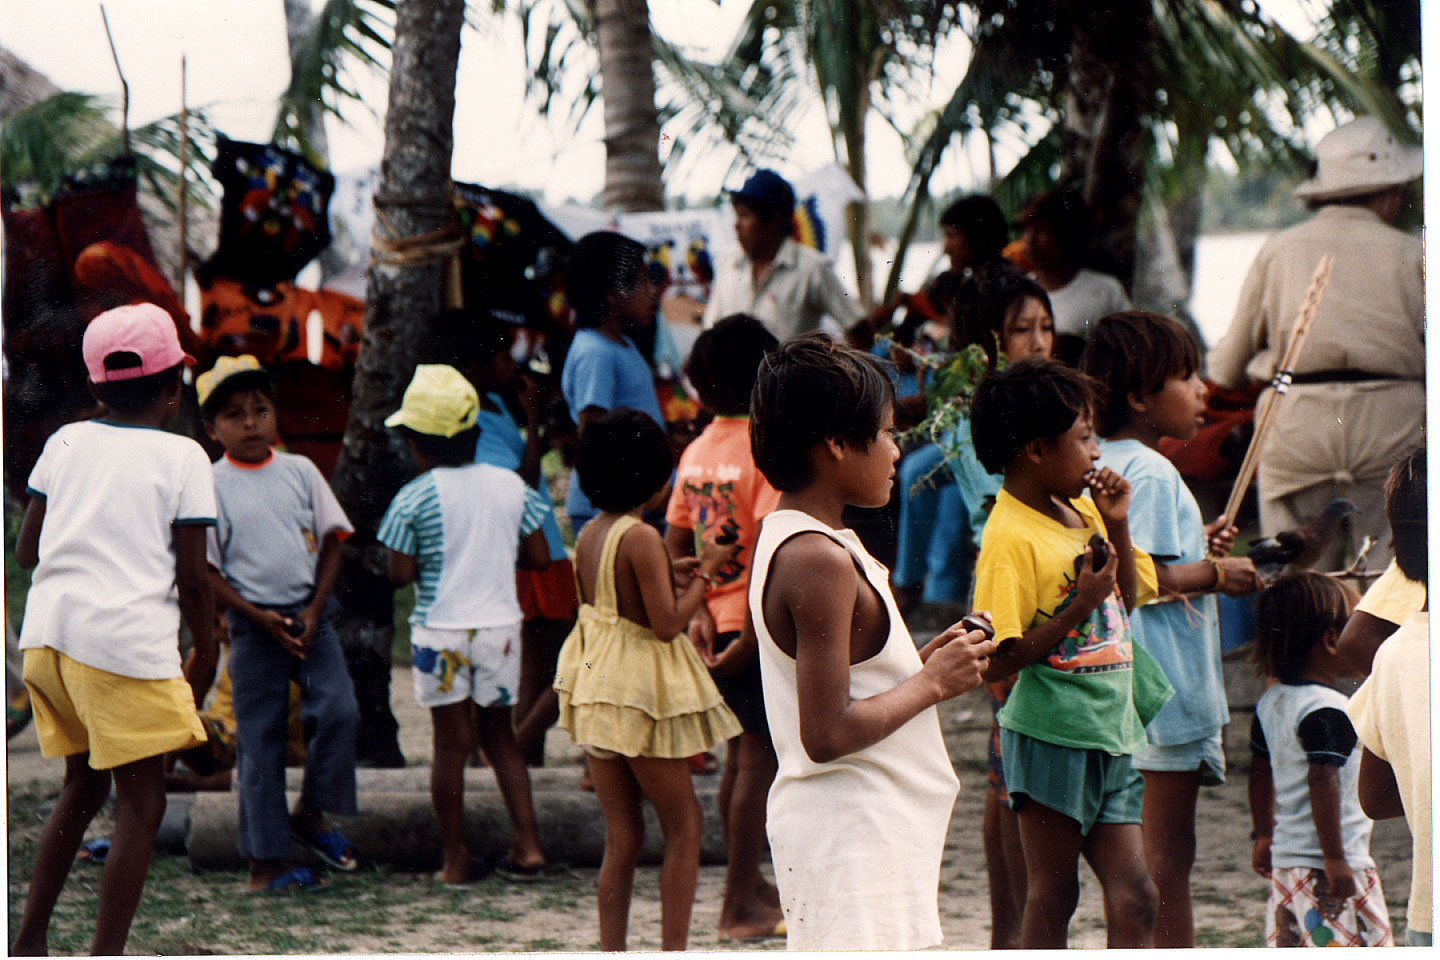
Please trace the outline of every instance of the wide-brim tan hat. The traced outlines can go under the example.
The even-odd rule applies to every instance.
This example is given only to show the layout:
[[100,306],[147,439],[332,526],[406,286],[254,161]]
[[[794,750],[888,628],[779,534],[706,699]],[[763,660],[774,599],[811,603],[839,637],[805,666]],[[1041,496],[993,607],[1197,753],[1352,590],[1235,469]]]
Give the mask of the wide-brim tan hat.
[[1420,147],[1403,144],[1377,119],[1371,116],[1363,116],[1342,125],[1321,139],[1316,148],[1317,169],[1314,177],[1298,186],[1293,192],[1297,198],[1311,200],[1339,199],[1363,195],[1406,184],[1422,175],[1423,169],[1423,151]]

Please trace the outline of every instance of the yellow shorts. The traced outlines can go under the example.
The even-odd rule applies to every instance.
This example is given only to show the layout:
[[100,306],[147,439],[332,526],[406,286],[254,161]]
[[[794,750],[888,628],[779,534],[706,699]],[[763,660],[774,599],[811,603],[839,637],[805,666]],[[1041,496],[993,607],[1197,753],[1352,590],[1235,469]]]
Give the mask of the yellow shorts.
[[52,758],[89,752],[89,767],[99,770],[110,769],[150,757],[207,743],[207,737],[194,706],[192,690],[182,677],[157,680],[126,677],[84,665],[49,647],[24,650],[23,679],[31,695],[36,730],[43,757]]

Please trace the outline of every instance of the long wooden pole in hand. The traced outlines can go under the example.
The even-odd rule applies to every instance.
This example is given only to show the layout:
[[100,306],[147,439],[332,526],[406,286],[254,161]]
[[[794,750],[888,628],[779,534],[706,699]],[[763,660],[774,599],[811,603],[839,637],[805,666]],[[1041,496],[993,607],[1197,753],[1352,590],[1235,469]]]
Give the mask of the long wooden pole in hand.
[[1258,466],[1258,458],[1267,434],[1274,421],[1279,404],[1291,386],[1294,365],[1309,333],[1333,268],[1333,257],[1327,255],[1321,259],[1313,275],[1280,363],[1270,385],[1272,388],[1255,420],[1255,429],[1235,483],[1225,506],[1224,514],[1232,524],[1240,503],[1253,478]]

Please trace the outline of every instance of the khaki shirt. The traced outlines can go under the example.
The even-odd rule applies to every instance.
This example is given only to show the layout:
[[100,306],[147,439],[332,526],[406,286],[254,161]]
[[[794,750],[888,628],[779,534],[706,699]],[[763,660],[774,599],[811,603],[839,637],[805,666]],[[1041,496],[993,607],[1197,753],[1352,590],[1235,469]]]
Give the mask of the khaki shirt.
[[1271,379],[1282,356],[1314,271],[1322,255],[1335,256],[1333,272],[1294,372],[1353,370],[1423,380],[1425,364],[1422,262],[1422,241],[1383,223],[1372,211],[1354,206],[1331,205],[1320,208],[1310,220],[1270,237],[1254,260],[1240,293],[1236,314],[1229,331],[1208,354],[1208,375],[1221,386],[1238,387],[1248,378],[1264,382]]
[[759,320],[780,340],[818,328],[822,316],[828,315],[845,330],[864,315],[858,300],[847,293],[836,276],[830,263],[818,252],[786,237],[759,285],[754,283],[752,263],[738,244],[718,266],[711,296],[704,313],[703,324],[707,329],[730,314],[747,313]]

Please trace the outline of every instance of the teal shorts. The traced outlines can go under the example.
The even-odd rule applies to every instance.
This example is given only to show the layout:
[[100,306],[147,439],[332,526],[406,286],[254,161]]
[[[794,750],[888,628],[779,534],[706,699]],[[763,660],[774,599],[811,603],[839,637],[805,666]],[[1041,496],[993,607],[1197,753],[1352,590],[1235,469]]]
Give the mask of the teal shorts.
[[1225,783],[1226,762],[1221,731],[1208,737],[1180,744],[1166,745],[1148,744],[1133,756],[1133,765],[1142,772],[1190,772],[1199,771],[1202,785],[1215,786]]
[[1012,809],[1019,811],[1026,802],[1031,800],[1074,819],[1079,824],[1081,836],[1087,836],[1095,824],[1140,824],[1144,781],[1133,766],[1129,755],[1113,756],[1101,750],[1075,748],[1052,744],[1003,728],[1001,732],[1002,761]]

